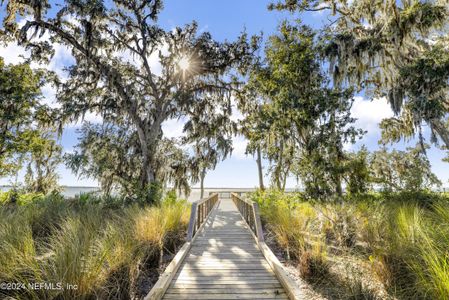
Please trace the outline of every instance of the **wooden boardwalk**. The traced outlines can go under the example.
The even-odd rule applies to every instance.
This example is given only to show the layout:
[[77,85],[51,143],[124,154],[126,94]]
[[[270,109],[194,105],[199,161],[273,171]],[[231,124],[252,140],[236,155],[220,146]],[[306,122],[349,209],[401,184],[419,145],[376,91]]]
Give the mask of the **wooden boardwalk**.
[[205,225],[198,233],[190,249],[165,293],[162,299],[288,299],[283,287],[259,248],[256,241],[235,205],[230,199],[222,199],[217,209],[213,210]]

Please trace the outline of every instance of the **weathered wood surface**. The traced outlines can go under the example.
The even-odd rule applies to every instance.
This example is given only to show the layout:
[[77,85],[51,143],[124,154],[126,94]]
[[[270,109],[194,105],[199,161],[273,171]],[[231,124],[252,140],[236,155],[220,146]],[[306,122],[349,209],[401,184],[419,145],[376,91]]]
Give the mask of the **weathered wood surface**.
[[288,299],[287,294],[257,244],[233,202],[229,199],[221,199],[218,209],[214,210],[205,225],[198,233],[190,248],[189,252],[172,280],[165,294],[163,299]]

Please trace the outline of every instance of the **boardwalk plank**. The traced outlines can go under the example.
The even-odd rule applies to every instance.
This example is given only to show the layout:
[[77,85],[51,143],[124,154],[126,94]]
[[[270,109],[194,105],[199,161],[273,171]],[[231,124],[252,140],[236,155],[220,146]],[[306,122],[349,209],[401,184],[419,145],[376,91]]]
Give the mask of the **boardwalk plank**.
[[252,294],[254,293],[244,294],[206,294],[202,293],[196,294],[174,294],[166,293],[163,299],[177,299],[175,300],[190,299],[188,300],[195,299],[199,300],[204,299],[208,299],[210,300],[217,299],[223,300],[242,299],[288,299],[285,293],[278,295]]
[[234,204],[230,199],[222,199],[217,210],[212,213],[210,221],[201,229],[192,245],[188,254],[162,299],[288,299],[284,289],[260,250],[256,242]]
[[197,289],[216,289],[225,287],[226,288],[240,289],[249,288],[261,289],[266,288],[273,288],[282,289],[282,285],[279,283],[257,283],[235,284],[237,283],[229,284],[225,284],[210,282],[212,283],[179,283],[171,284],[169,289],[167,291],[171,290],[171,288]]
[[226,287],[222,288],[214,289],[179,289],[175,288],[171,289],[165,294],[198,294],[202,293],[207,294],[240,294],[238,293],[245,294],[261,294],[268,295],[277,296],[284,293],[283,289],[278,289],[274,288],[270,289],[263,289],[245,288],[237,289]]

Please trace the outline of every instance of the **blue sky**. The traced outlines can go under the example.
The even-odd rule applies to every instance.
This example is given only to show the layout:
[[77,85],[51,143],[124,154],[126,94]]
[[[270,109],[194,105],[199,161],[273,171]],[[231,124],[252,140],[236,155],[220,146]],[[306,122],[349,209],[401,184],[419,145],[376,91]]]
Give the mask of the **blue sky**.
[[[234,40],[244,29],[249,35],[263,33],[265,38],[275,32],[279,23],[286,18],[291,19],[295,17],[289,13],[268,11],[267,6],[270,0],[232,0],[222,1],[200,0],[165,0],[164,8],[159,17],[159,24],[166,29],[171,29],[176,26],[182,26],[196,20],[201,31],[209,31],[216,40]],[[234,142],[234,152],[232,157],[219,164],[216,169],[207,173],[205,185],[209,187],[253,187],[258,185],[257,169],[253,157],[245,156],[244,152],[246,143],[243,138],[236,138]],[[348,145],[347,149],[358,150],[364,143],[370,151],[378,148],[379,130],[377,126],[382,118],[392,116],[391,110],[385,100],[379,99],[371,102],[361,97],[357,97],[352,110],[354,116],[359,119],[356,125],[368,131],[364,138],[355,145]],[[440,161],[444,156],[444,152],[433,147],[428,153],[431,161],[433,170],[443,182],[445,186],[449,186],[449,164]],[[92,186],[97,184],[93,179],[79,179],[62,165],[58,170],[60,177],[60,184],[65,185]],[[58,46],[54,60],[48,66],[62,74],[61,68],[73,62],[68,50]],[[64,130],[61,143],[65,151],[72,151],[77,142],[76,130],[81,124],[73,124]],[[6,62],[15,63],[20,61],[18,54],[25,52],[13,44],[6,47],[0,47],[0,56],[5,57]],[[326,20],[326,16],[321,12],[315,12],[303,16],[303,22],[315,28],[320,27]],[[177,136],[181,133],[182,124],[172,120],[164,123],[164,134],[171,136]],[[415,140],[408,143],[399,143],[393,146],[398,149],[403,149],[407,146],[414,146]],[[51,103],[54,98],[52,89],[49,87],[43,91]],[[292,177],[288,182],[287,187],[296,187],[296,182]],[[0,179],[0,184],[7,184],[11,179]],[[95,115],[87,118],[94,119]]]

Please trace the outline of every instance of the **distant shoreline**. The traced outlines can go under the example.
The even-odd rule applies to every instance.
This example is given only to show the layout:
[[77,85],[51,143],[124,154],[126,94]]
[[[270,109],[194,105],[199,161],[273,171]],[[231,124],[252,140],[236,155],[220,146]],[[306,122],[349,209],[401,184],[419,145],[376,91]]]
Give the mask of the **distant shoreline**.
[[[259,187],[204,187],[205,190],[241,190],[246,189],[244,190],[251,189],[256,189]],[[100,187],[96,186],[76,186],[62,185],[59,187],[66,188],[71,188],[90,189],[100,189]],[[5,188],[10,188],[13,186],[9,185],[0,185],[0,189]],[[195,190],[199,190],[202,188],[198,187],[193,187],[190,189]],[[297,188],[286,188],[286,190],[295,190],[299,188]]]

